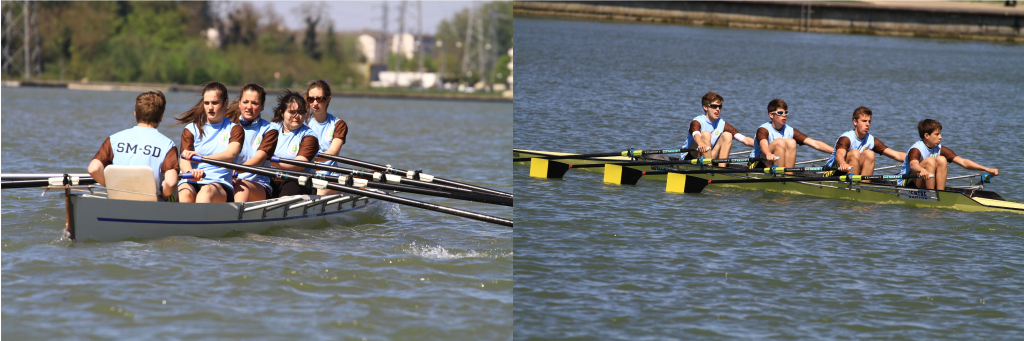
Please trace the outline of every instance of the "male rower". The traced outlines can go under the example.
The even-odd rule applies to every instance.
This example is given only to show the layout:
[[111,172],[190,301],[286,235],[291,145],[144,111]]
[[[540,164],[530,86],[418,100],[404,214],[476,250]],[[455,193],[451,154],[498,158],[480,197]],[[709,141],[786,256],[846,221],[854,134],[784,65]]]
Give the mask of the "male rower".
[[682,155],[683,159],[691,159],[699,157],[714,159],[723,159],[729,157],[732,140],[734,139],[748,146],[753,146],[753,139],[740,134],[734,127],[721,118],[723,99],[720,95],[714,92],[708,92],[701,99],[704,115],[694,117],[690,123],[686,142],[682,145],[682,149],[697,149]]
[[164,95],[159,91],[150,91],[139,95],[136,100],[134,115],[137,122],[137,126],[119,132],[107,138],[88,166],[88,172],[97,183],[105,186],[104,168],[109,165],[136,165],[149,166],[153,171],[158,198],[166,199],[175,194],[175,189],[178,179],[178,152],[174,143],[156,129],[161,123],[166,103]]
[[851,174],[864,175],[872,175],[874,170],[876,153],[886,156],[899,162],[903,162],[906,154],[889,148],[879,139],[869,133],[872,119],[872,111],[866,107],[858,107],[853,113],[852,119],[854,129],[843,134],[839,137],[829,160],[825,163],[825,167],[836,167]]
[[909,187],[944,190],[949,162],[955,163],[967,169],[984,171],[990,173],[994,176],[998,176],[998,169],[985,167],[965,158],[958,156],[950,149],[941,145],[942,138],[941,134],[942,126],[937,120],[926,119],[919,122],[918,129],[921,140],[915,143],[908,151],[901,170],[900,175],[917,173],[922,177],[911,181],[903,181],[903,184]]
[[780,99],[773,99],[767,106],[770,121],[760,126],[756,131],[754,148],[750,154],[750,158],[765,158],[764,164],[768,167],[776,165],[787,168],[792,168],[795,164],[797,145],[806,145],[825,153],[833,153],[833,148],[827,144],[810,138],[796,129],[786,125],[789,113],[787,103]]

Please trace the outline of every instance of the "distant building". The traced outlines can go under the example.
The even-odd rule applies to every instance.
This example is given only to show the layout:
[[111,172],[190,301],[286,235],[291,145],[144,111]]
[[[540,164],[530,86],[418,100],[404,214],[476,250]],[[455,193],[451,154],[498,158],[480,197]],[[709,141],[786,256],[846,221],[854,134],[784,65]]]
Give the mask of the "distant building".
[[201,36],[205,38],[207,46],[212,48],[221,46],[220,34],[218,30],[214,28],[209,28],[201,32]]
[[380,63],[381,62],[378,58],[377,53],[377,41],[376,37],[368,34],[362,34],[357,37],[360,47],[361,51],[367,62],[367,63],[372,64]]

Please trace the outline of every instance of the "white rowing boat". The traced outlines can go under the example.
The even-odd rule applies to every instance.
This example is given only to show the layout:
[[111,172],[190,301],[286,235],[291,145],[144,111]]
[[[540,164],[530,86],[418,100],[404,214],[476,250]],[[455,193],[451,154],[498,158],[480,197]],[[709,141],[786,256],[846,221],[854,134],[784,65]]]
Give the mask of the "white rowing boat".
[[132,238],[146,239],[179,236],[219,237],[234,231],[260,233],[276,226],[308,228],[323,223],[347,225],[357,224],[377,214],[381,205],[380,200],[359,196],[336,194],[323,196],[303,195],[243,203],[185,203],[125,200],[111,199],[99,192],[103,186],[44,187],[48,190],[64,190],[67,201],[68,222],[66,236],[75,241],[116,241]]

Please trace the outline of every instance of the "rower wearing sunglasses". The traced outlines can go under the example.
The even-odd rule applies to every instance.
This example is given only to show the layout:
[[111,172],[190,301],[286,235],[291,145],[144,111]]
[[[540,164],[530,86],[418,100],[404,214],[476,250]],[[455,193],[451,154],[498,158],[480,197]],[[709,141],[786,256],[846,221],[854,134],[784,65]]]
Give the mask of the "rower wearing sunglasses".
[[770,121],[760,126],[756,131],[754,148],[750,154],[750,158],[765,158],[763,164],[768,167],[777,166],[789,168],[794,167],[795,163],[797,145],[806,145],[825,153],[833,153],[833,148],[827,144],[808,137],[796,129],[786,124],[789,112],[787,103],[780,99],[774,99],[767,105]]
[[902,163],[906,154],[889,148],[879,139],[869,133],[872,119],[872,111],[865,107],[859,107],[853,112],[852,121],[855,128],[843,134],[838,138],[830,159],[825,163],[825,167],[836,167],[851,174],[864,175],[873,175],[876,154],[884,155]]
[[[314,80],[307,86],[306,98],[309,108],[310,114],[306,121],[306,125],[313,131],[319,142],[319,153],[330,155],[340,155],[340,151],[346,141],[348,129],[345,121],[326,112],[331,100],[331,91],[327,82],[323,80]],[[315,161],[331,166],[337,166],[335,161],[319,158]],[[324,195],[338,192],[330,189],[317,189],[317,195]],[[317,174],[336,176],[341,174],[318,170]]]
[[725,122],[721,117],[723,97],[714,92],[708,92],[701,99],[704,114],[693,118],[690,123],[687,139],[681,149],[697,149],[682,155],[683,159],[691,159],[699,157],[714,159],[722,159],[729,158],[732,140],[734,139],[748,146],[753,146],[753,139],[740,134],[733,126]]

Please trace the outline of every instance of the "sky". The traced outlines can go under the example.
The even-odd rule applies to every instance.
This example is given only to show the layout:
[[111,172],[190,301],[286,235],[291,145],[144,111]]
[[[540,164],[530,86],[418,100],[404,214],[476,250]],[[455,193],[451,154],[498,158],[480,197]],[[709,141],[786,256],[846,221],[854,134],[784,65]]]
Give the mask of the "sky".
[[[300,10],[305,5],[312,5],[322,10],[325,16],[333,20],[335,25],[335,31],[358,31],[364,29],[380,30],[382,26],[382,5],[389,5],[388,20],[389,18],[388,31],[395,33],[398,29],[399,7],[402,1],[271,1],[267,2],[259,1],[251,1],[259,10],[270,4],[283,17],[285,26],[290,29],[300,29],[304,27]],[[424,34],[433,35],[439,23],[443,20],[450,19],[458,12],[472,5],[473,1],[423,1],[422,5]],[[408,1],[406,11],[406,32],[415,33],[417,28],[416,12],[417,6],[417,1]]]

